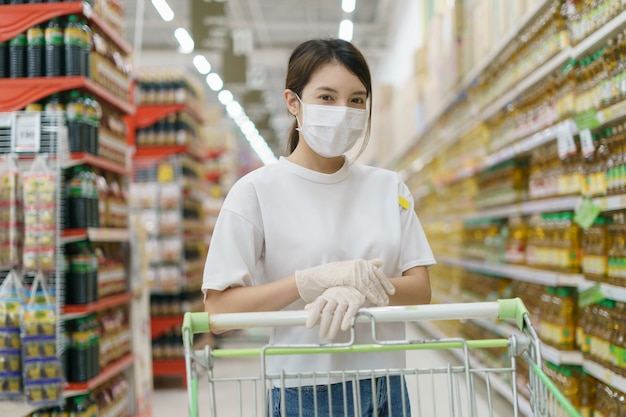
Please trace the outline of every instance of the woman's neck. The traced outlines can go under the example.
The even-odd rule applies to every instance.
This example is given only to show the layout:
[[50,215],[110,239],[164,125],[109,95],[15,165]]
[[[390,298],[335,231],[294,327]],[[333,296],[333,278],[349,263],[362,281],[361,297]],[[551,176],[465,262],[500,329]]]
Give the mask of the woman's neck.
[[320,156],[311,152],[303,152],[296,149],[292,154],[285,158],[289,160],[289,161],[311,170],[326,174],[331,174],[340,170],[343,166],[346,158],[342,156],[332,158],[328,158]]

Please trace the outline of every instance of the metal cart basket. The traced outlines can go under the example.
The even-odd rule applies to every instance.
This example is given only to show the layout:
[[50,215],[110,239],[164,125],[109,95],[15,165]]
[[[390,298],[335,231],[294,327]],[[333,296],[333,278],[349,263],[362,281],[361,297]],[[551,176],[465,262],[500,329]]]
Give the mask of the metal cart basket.
[[[294,416],[303,417],[311,416],[328,417],[328,412],[319,411],[325,408],[333,409],[332,404],[319,404],[323,401],[333,402],[330,395],[323,400],[313,395],[313,404],[302,405],[300,380],[338,381],[346,392],[360,384],[349,384],[361,379],[389,381],[391,377],[400,376],[410,399],[410,413],[403,405],[401,414],[394,410],[393,416],[466,416],[479,417],[495,415],[492,405],[493,375],[505,381],[510,388],[511,408],[505,416],[527,415],[537,417],[580,417],[579,413],[546,375],[542,369],[540,342],[531,324],[528,312],[521,300],[517,298],[487,302],[363,308],[358,313],[355,322],[371,323],[374,343],[365,345],[354,343],[354,325],[352,329],[352,342],[321,345],[269,345],[258,348],[212,349],[209,345],[199,350],[193,350],[193,334],[232,329],[244,329],[286,326],[303,326],[307,316],[307,311],[290,311],[227,314],[187,313],[184,318],[183,331],[190,417],[198,417],[199,413],[214,417],[247,416],[267,416],[267,410],[274,409],[272,395],[268,395],[269,387],[277,387],[283,400],[286,386],[297,387],[299,410]],[[265,361],[269,355],[316,354],[347,354],[361,352],[410,351],[427,349],[452,349],[462,353],[460,364],[426,368],[378,369],[373,365],[371,370],[306,373],[289,373],[271,374],[266,372]],[[513,319],[521,332],[509,335],[508,339],[466,340],[458,338],[422,340],[377,341],[375,334],[376,323],[479,319]],[[503,367],[486,368],[473,366],[470,350],[483,349],[501,348],[508,352],[509,363]],[[357,389],[348,395],[344,394],[341,416],[370,416],[360,410]],[[431,396],[422,394],[424,387],[431,388],[437,378],[443,379],[438,383],[447,388],[446,403],[442,403]],[[209,404],[199,408],[198,374],[207,371],[210,395],[200,397]],[[518,379],[522,370],[515,366],[518,361],[523,361],[528,372],[524,385],[526,409],[522,410]],[[219,365],[228,362],[240,365],[242,375],[225,375]],[[284,401],[280,401],[280,417],[292,417],[285,414]],[[478,389],[487,401],[477,402]],[[379,416],[375,407],[372,416]]]

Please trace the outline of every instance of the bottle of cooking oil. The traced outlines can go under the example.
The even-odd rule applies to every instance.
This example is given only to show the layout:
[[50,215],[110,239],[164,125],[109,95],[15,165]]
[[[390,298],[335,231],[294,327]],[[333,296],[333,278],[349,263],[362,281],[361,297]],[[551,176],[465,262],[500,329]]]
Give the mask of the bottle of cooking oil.
[[610,343],[613,330],[612,315],[615,302],[611,300],[603,300],[598,303],[596,322],[597,327],[592,334],[590,349],[590,354],[593,360],[605,367],[610,368],[612,362],[610,348]]
[[626,228],[625,217],[623,212],[613,214],[613,224],[611,224],[610,233],[611,245],[609,251],[609,270],[607,276],[607,283],[618,286],[626,286]]
[[588,305],[579,310],[577,319],[576,330],[576,347],[583,355],[586,359],[588,357],[590,348],[590,339],[589,332],[590,328],[593,324],[593,318],[591,314],[591,306]]
[[541,314],[540,318],[541,322],[539,335],[541,340],[546,343],[553,346],[557,345],[557,338],[558,330],[555,324],[556,319],[555,304],[553,300],[557,290],[553,287],[546,287],[543,293],[541,294],[540,299],[541,309],[540,307]]
[[574,215],[572,212],[565,212],[561,214],[561,221],[562,239],[567,259],[565,267],[565,272],[570,273],[580,273],[581,257],[581,247],[580,243],[581,237],[581,228],[573,221]]
[[608,245],[607,218],[602,216],[598,216],[587,230],[584,230],[582,240],[582,271],[586,279],[601,282],[606,281],[608,262]]
[[527,227],[522,217],[518,215],[519,216],[513,216],[509,218],[509,233],[506,245],[506,250],[505,259],[507,263],[520,265],[524,264],[527,232]]
[[579,380],[579,411],[582,417],[590,417],[594,416],[594,411],[597,402],[596,395],[596,389],[597,381],[583,369],[581,371],[581,376]]
[[554,325],[555,347],[561,350],[573,350],[575,341],[575,330],[576,326],[575,317],[575,309],[576,301],[574,298],[576,289],[564,287],[556,289],[552,295],[552,299],[554,316],[553,315]]
[[615,305],[613,320],[614,327],[611,342],[611,350],[613,361],[613,365],[612,370],[617,374],[621,376],[626,376],[626,303],[620,302],[616,302]]

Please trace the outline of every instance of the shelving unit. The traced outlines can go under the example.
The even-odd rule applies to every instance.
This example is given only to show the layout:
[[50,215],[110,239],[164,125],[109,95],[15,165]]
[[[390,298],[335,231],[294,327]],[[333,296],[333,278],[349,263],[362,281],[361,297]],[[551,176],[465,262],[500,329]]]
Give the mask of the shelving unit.
[[[204,166],[206,161],[220,156],[222,150],[207,148],[202,142],[199,130],[186,144],[150,144],[137,142],[141,132],[166,121],[181,120],[191,116],[190,126],[202,126],[205,122],[202,109],[197,100],[188,91],[186,100],[180,103],[140,104],[134,115],[128,117],[127,122],[133,132],[128,144],[134,148],[133,161],[134,194],[139,195],[141,187],[150,187],[156,203],[143,206],[132,205],[132,211],[137,227],[143,228],[142,215],[154,212],[157,220],[178,213],[180,223],[174,230],[159,224],[155,230],[138,230],[134,235],[133,243],[139,253],[147,253],[142,248],[149,240],[153,248],[163,242],[175,239],[181,243],[180,251],[173,257],[171,252],[163,259],[157,257],[137,259],[133,270],[138,274],[152,273],[150,292],[153,298],[150,306],[154,308],[157,299],[184,296],[188,294],[200,296],[201,271],[204,264],[203,259],[188,258],[186,248],[205,245],[206,234],[201,215],[188,217],[192,207],[200,208],[204,199],[210,195],[207,180],[218,181],[222,173],[213,171],[206,175],[197,173],[195,167]],[[150,325],[153,343],[152,376],[157,377],[176,377],[186,385],[184,358],[156,357],[157,347],[168,344],[174,330],[181,327],[183,315],[167,310],[152,314]],[[172,267],[177,271],[173,280],[165,282],[158,277],[160,272]],[[160,196],[174,192],[177,196],[175,205],[159,202]],[[183,304],[182,298],[177,304],[180,309]],[[206,256],[206,246],[202,252],[201,256]]]
[[[436,251],[435,256],[441,267],[432,267],[433,282],[450,274],[432,297],[439,302],[456,302],[465,298],[463,291],[475,291],[483,295],[497,285],[510,291],[530,291],[512,295],[522,297],[542,290],[549,294],[547,287],[577,289],[579,294],[587,290],[596,292],[593,299],[605,298],[622,303],[626,302],[626,288],[586,280],[582,263],[582,232],[574,246],[579,262],[545,259],[551,253],[565,256],[565,238],[544,243],[555,252],[543,251],[541,237],[527,243],[525,234],[561,221],[560,212],[581,214],[589,199],[592,207],[608,218],[613,212],[626,210],[626,194],[615,194],[608,186],[606,195],[593,191],[590,198],[580,190],[568,190],[569,184],[531,189],[533,179],[542,186],[538,172],[549,171],[551,181],[560,174],[559,180],[579,172],[586,181],[585,163],[594,155],[585,139],[592,137],[614,139],[606,130],[626,121],[626,102],[622,94],[611,93],[595,106],[574,101],[591,91],[584,75],[572,75],[567,81],[574,83],[570,90],[561,87],[561,71],[566,65],[581,69],[595,60],[612,58],[601,55],[610,38],[617,51],[616,37],[626,29],[626,11],[622,11],[608,20],[594,26],[596,30],[574,44],[566,15],[563,22],[555,19],[549,33],[568,37],[566,48],[550,49],[551,56],[516,53],[516,46],[529,45],[541,37],[526,36],[528,27],[555,3],[547,0],[538,2],[520,21],[473,69],[461,76],[433,113],[427,115],[427,127],[418,134],[409,150],[400,156],[396,166],[411,189],[416,202],[416,211]],[[624,378],[588,359],[579,350],[561,351],[544,343],[541,350],[544,359],[565,369],[583,368],[600,381],[626,393]],[[504,195],[492,184],[514,188],[513,179],[520,174],[526,182],[505,204],[478,196],[496,191],[487,197]],[[473,324],[490,332],[504,336],[515,330],[506,324],[472,320]],[[475,286],[479,286],[480,275],[493,279],[488,289],[469,288],[463,279],[472,278]],[[543,150],[555,146],[562,162],[558,169],[558,159],[541,159]],[[516,162],[515,169],[501,170],[510,182],[492,180],[508,161]],[[545,265],[545,269],[503,263],[505,258],[520,263],[518,250],[529,265]],[[437,81],[439,74],[430,75],[431,61],[418,81]],[[571,93],[574,103],[569,107],[558,100]],[[610,73],[597,82],[611,83],[616,73]],[[554,323],[544,317],[530,317],[536,322]],[[579,166],[571,162],[573,153],[583,161]],[[514,228],[521,220],[527,229]],[[483,255],[500,263],[478,259]],[[511,238],[517,230],[524,238]],[[504,68],[524,71],[506,73]],[[553,272],[560,269],[575,273]],[[490,226],[498,230],[492,236]],[[554,170],[545,169],[549,162]],[[454,10],[457,19],[462,12]],[[555,87],[554,94],[545,91]],[[481,222],[490,225],[480,229]],[[516,239],[524,240],[519,247]],[[576,113],[577,109],[592,109]],[[538,252],[525,251],[530,247]]]
[[[59,316],[64,322],[120,306],[129,306],[131,310],[130,324],[133,341],[132,352],[108,365],[94,378],[84,383],[69,383],[64,390],[65,398],[87,393],[103,385],[113,377],[123,372],[133,374],[128,383],[136,386],[128,391],[128,399],[119,402],[117,411],[112,410],[110,414],[124,410],[149,416],[149,408],[137,410],[138,403],[147,404],[150,400],[143,395],[150,395],[151,389],[142,383],[139,368],[146,359],[141,349],[142,344],[149,346],[149,339],[140,337],[148,332],[145,318],[148,314],[147,304],[143,304],[143,312],[140,301],[142,293],[147,298],[147,287],[132,286],[132,277],[127,276],[123,268],[103,272],[126,279],[127,287],[124,293],[104,297],[85,305],[68,305],[63,303],[63,298],[59,297]],[[131,88],[125,93],[114,93],[93,79],[82,76],[53,77],[0,79],[0,112],[14,112],[53,94],[73,90],[78,90],[94,96],[98,102],[120,114],[133,115],[137,107],[133,104]],[[132,51],[130,44],[85,2],[73,2],[27,4],[21,5],[0,5],[0,41],[7,41],[31,27],[57,17],[77,15],[85,17],[92,28],[107,38],[108,42],[123,54],[129,55]],[[81,229],[67,229],[59,233],[56,250],[62,255],[65,245],[87,240],[98,245],[113,242],[129,243],[130,239],[128,227],[107,227],[97,228],[89,227]],[[87,153],[76,153],[66,154],[58,152],[61,168],[66,169],[80,165],[94,168],[109,175],[122,177],[121,185],[131,173],[128,165]],[[108,133],[100,136],[100,143],[118,150],[121,155],[128,151]],[[0,415],[20,415],[15,412],[6,410],[12,405],[0,401]],[[57,283],[64,280],[63,272],[56,274]]]

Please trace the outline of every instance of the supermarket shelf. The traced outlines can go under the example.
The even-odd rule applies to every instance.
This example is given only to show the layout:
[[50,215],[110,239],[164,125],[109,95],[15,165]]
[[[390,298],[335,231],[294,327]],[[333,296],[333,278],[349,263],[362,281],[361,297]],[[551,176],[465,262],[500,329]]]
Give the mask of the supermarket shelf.
[[6,5],[2,6],[2,21],[0,24],[0,42],[10,40],[20,33],[33,26],[47,21],[55,17],[59,17],[74,14],[82,14],[92,23],[108,36],[110,40],[120,48],[125,53],[129,54],[132,50],[129,44],[117,33],[110,28],[106,22],[93,12],[93,9],[88,4],[81,2],[65,2],[49,4],[44,3],[16,5]]
[[188,152],[188,146],[182,145],[166,145],[162,146],[138,146],[135,151],[133,158],[155,158],[153,159],[163,158],[175,154],[185,153]]
[[[501,396],[512,404],[513,404],[513,396],[510,385],[505,382],[497,375],[491,375],[489,379],[492,388],[496,390]],[[442,339],[447,337],[433,322],[427,321],[414,322],[414,324],[435,339]],[[533,417],[533,413],[529,402],[522,396],[518,394],[518,404],[521,415],[528,417]],[[470,355],[470,366],[473,368],[489,368],[479,362]],[[463,354],[457,349],[452,349],[448,351],[460,361],[464,360]],[[475,374],[484,379],[485,374],[481,372]]]
[[22,401],[19,402],[15,401],[0,401],[0,415],[4,416],[17,417],[26,417],[43,407],[29,405]]
[[118,33],[111,28],[100,16],[95,13],[90,5],[83,3],[83,15],[86,17],[102,31],[120,50],[126,54],[132,54],[132,48],[130,44]]
[[184,357],[180,359],[153,359],[152,364],[154,377],[173,376],[180,376],[183,384],[186,388],[186,369]]
[[63,168],[69,168],[78,165],[87,165],[123,175],[130,175],[130,170],[118,163],[87,153],[71,153],[71,159],[63,164]]
[[578,287],[584,280],[583,274],[571,274],[561,273],[515,265],[502,264],[466,259],[462,259],[446,256],[437,256],[437,261],[445,264],[497,275],[516,280],[550,286],[561,286]]
[[204,124],[204,117],[197,110],[195,106],[201,104],[181,103],[175,103],[171,104],[141,105],[137,107],[136,118],[136,128],[139,129],[148,127],[171,114],[181,112],[185,112],[189,114],[200,124]]
[[186,104],[172,104],[150,105],[142,105],[138,106],[135,115],[136,128],[139,129],[145,128],[150,126],[173,113],[181,112],[186,108]]
[[73,317],[79,314],[84,315],[101,311],[110,308],[126,304],[132,300],[133,296],[132,291],[103,298],[95,302],[83,305],[67,305],[63,306],[63,311],[62,318],[66,318]]
[[128,228],[87,228],[85,229],[72,229],[64,230],[62,234],[61,243],[64,244],[80,241],[87,240],[94,242],[123,242],[128,241],[130,237]]
[[593,376],[597,379],[603,382],[608,385],[613,387],[623,392],[626,392],[626,378],[620,376],[598,364],[592,361],[584,360],[583,363],[583,368]]
[[108,365],[94,378],[84,383],[69,382],[65,388],[64,395],[66,398],[86,393],[96,388],[116,375],[130,367],[133,363],[135,358],[133,354],[127,354],[127,355]]
[[[28,78],[0,79],[0,89],[3,93],[0,97],[0,111],[14,111],[22,109],[27,105],[55,93],[73,89],[82,89],[96,96],[98,99],[111,105],[125,113],[130,114],[135,113],[135,106],[129,102],[119,98],[94,81],[90,79],[80,76],[74,76],[70,77],[46,77]],[[54,3],[55,6],[60,3]]]
[[[589,36],[575,47],[567,47],[528,76],[516,84],[505,94],[485,108],[475,114],[467,121],[457,128],[453,128],[436,137],[439,146],[435,149],[426,152],[418,159],[424,161],[431,161],[437,152],[441,152],[456,142],[462,134],[481,122],[487,120],[492,117],[501,109],[549,74],[563,66],[569,59],[583,57],[591,52],[622,28],[626,21],[626,10]],[[461,84],[450,97],[426,124],[427,128],[413,143],[421,143],[425,136],[434,136],[431,131],[438,120],[456,101],[464,92],[471,81],[465,80],[465,84]],[[486,61],[483,65],[485,69],[490,62]],[[414,173],[422,169],[408,170]],[[410,149],[405,153],[411,155]],[[423,167],[426,164],[419,164]]]
[[151,337],[153,340],[157,338],[162,335],[165,331],[169,330],[174,327],[178,326],[182,326],[183,320],[183,315],[178,316],[166,316],[168,317],[152,316],[151,319]]
[[542,358],[557,365],[565,364],[570,365],[583,365],[583,356],[582,352],[576,350],[568,351],[562,351],[557,349],[553,347],[542,343],[541,350]]
[[[613,300],[619,302],[626,302],[626,288],[603,283],[600,283],[600,289],[603,296],[607,299]],[[597,284],[597,283],[590,281],[583,281],[578,287],[579,291],[583,291]]]

